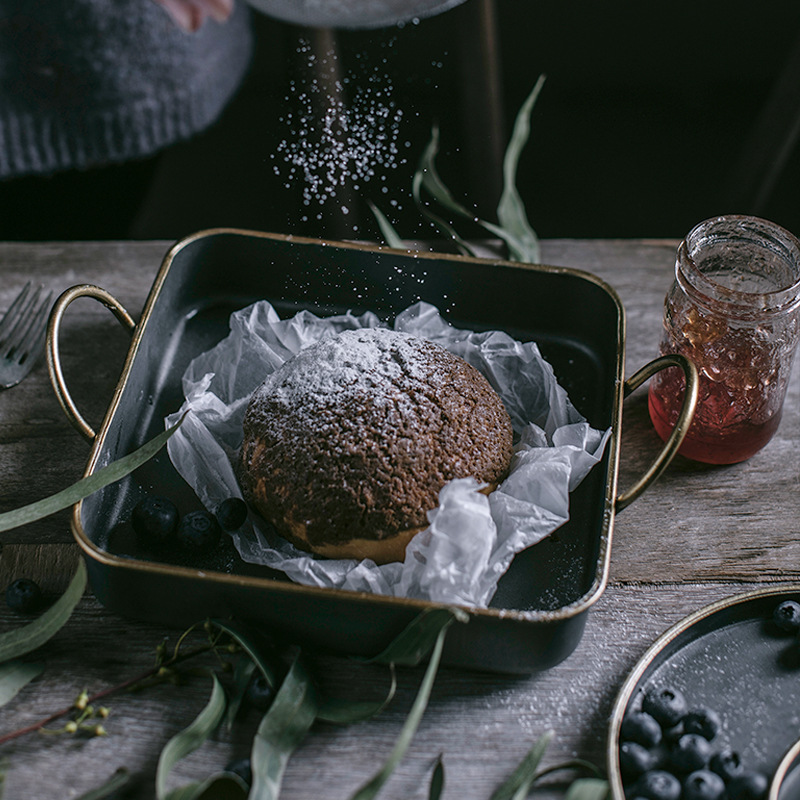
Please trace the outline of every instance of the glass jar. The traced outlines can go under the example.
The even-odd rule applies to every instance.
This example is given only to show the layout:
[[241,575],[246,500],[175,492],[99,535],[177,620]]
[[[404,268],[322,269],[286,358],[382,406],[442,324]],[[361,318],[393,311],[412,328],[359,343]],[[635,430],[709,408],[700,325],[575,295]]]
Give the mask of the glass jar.
[[[692,459],[712,464],[728,464],[746,460],[767,444],[778,427],[800,329],[800,243],[793,235],[771,222],[754,217],[730,215],[707,220],[694,227],[678,247],[674,282],[666,297],[660,353],[680,353],[694,362],[699,374],[699,394],[695,416],[679,452]],[[649,388],[649,413],[659,435],[665,439],[675,425],[683,398],[684,376],[678,369],[669,369],[654,375]]]

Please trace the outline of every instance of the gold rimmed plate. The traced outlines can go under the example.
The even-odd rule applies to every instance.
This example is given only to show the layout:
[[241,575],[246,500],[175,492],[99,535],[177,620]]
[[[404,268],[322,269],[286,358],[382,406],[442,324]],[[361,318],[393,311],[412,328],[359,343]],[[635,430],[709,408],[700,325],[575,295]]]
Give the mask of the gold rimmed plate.
[[[629,712],[640,710],[644,695],[652,689],[674,688],[684,694],[689,708],[711,708],[719,714],[723,727],[711,742],[714,753],[728,747],[738,753],[745,769],[761,772],[771,780],[784,773],[787,782],[800,787],[796,758],[787,759],[800,730],[800,638],[781,630],[773,621],[773,611],[785,600],[800,602],[800,584],[785,584],[727,598],[711,604],[690,615],[669,629],[648,649],[627,678],[616,699],[609,726],[607,761],[612,797],[621,800],[627,795],[619,760],[622,721]],[[780,800],[788,800],[789,796],[781,792]]]

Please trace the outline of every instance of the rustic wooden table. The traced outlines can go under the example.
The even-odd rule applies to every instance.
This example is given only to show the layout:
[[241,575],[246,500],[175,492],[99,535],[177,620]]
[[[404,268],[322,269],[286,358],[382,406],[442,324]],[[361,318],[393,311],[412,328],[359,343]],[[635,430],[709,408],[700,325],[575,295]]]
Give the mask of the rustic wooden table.
[[[544,765],[579,757],[604,764],[608,716],[620,684],[650,643],[677,620],[713,600],[773,582],[800,579],[800,370],[795,368],[779,433],[766,449],[744,464],[721,468],[706,467],[678,458],[659,482],[616,518],[609,586],[589,616],[588,627],[574,655],[545,673],[519,679],[441,669],[416,738],[380,796],[387,799],[425,798],[434,760],[442,753],[446,780],[444,798],[487,800],[541,734],[555,731]],[[103,783],[119,766],[138,776],[131,797],[154,797],[154,770],[165,741],[188,724],[208,700],[209,678],[198,676],[178,687],[166,684],[109,698],[108,736],[99,738],[29,735],[1,747],[6,799],[74,797]],[[100,691],[148,668],[163,637],[174,643],[177,632],[123,619],[107,612],[88,592],[65,627],[35,655],[46,666],[43,674],[0,710],[0,734],[28,725],[71,702],[81,690]],[[0,393],[0,512],[54,493],[81,475],[88,454],[87,445],[64,419],[42,365],[18,387]],[[0,244],[0,309],[4,309],[30,276],[60,291],[76,283],[94,283],[110,290],[136,317],[169,243],[163,242]],[[619,292],[627,313],[627,375],[652,358],[656,351],[663,297],[672,275],[675,241],[545,241],[542,254],[545,263],[582,268],[607,280]],[[401,671],[398,697],[379,717],[347,727],[317,726],[291,758],[281,798],[347,798],[372,774],[390,751],[416,692],[422,670]],[[104,308],[83,299],[74,304],[64,325],[61,349],[73,396],[89,421],[99,424],[117,378],[129,340]],[[0,587],[19,576],[33,577],[51,594],[62,591],[79,560],[70,535],[67,511],[2,535]],[[658,444],[647,417],[644,391],[638,391],[626,402],[620,482],[623,488],[644,471]],[[218,734],[174,769],[174,785],[199,778],[245,752],[254,726],[246,724]],[[318,662],[325,681],[346,691],[357,675],[366,694],[379,695],[386,682],[383,671],[356,670],[345,660],[326,656]],[[23,620],[0,603],[0,631],[20,625]]]

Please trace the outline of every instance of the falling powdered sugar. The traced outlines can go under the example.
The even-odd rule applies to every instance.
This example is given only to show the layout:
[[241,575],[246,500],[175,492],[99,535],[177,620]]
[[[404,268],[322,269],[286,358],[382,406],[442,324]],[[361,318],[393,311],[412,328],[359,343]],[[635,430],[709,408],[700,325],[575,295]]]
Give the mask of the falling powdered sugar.
[[[273,158],[282,157],[288,168],[284,176],[287,188],[301,179],[303,186],[303,203],[308,206],[315,202],[323,204],[335,197],[338,191],[345,187],[358,191],[362,184],[374,179],[385,181],[387,172],[407,162],[401,154],[401,147],[410,147],[410,142],[400,143],[400,129],[403,113],[392,99],[393,89],[391,79],[376,67],[365,79],[356,81],[350,76],[338,77],[337,56],[333,52],[322,58],[314,54],[310,43],[303,41],[299,51],[307,57],[308,73],[318,75],[305,85],[290,84],[289,106],[296,106],[296,110],[288,112],[281,120],[289,129],[289,136],[280,143]],[[283,175],[282,167],[277,163],[274,168],[277,175]]]

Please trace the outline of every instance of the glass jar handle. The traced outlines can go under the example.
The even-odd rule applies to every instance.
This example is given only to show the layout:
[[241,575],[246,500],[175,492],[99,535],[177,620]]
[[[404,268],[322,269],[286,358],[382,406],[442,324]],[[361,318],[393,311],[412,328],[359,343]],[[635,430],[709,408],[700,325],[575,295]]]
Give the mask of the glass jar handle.
[[51,312],[48,324],[46,343],[47,366],[54,391],[61,406],[72,425],[91,443],[96,437],[95,431],[85,420],[77,408],[66,385],[64,378],[60,360],[59,337],[61,321],[68,306],[79,297],[90,297],[102,303],[110,310],[124,327],[133,332],[136,324],[126,310],[112,295],[102,288],[89,284],[81,284],[67,289],[56,301]]
[[615,511],[621,511],[640,496],[662,473],[672,460],[680,447],[691,424],[697,403],[699,379],[696,367],[690,360],[680,354],[668,354],[652,360],[624,382],[624,397],[628,396],[656,373],[666,368],[677,367],[683,371],[686,384],[686,389],[682,406],[676,423],[663,448],[650,467],[640,479],[626,491],[617,496],[615,503]]

